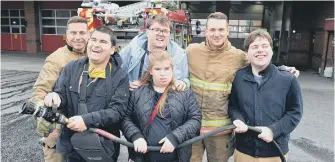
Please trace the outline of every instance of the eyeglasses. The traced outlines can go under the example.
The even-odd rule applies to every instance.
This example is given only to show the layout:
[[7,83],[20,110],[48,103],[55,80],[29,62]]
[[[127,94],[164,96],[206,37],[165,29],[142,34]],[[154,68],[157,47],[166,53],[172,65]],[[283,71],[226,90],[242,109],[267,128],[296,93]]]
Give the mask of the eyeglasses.
[[153,29],[148,29],[150,30],[155,34],[157,35],[161,33],[165,36],[169,35],[170,33],[170,31],[168,30],[162,30],[158,28],[151,28]]

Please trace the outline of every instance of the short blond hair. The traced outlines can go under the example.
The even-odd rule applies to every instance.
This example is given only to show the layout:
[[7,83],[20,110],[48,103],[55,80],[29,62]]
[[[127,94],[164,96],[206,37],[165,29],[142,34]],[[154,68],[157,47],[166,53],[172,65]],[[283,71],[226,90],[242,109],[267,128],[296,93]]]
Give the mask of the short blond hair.
[[74,23],[85,23],[87,26],[87,22],[88,22],[86,19],[79,16],[74,16],[72,17],[68,20],[67,25]]
[[166,15],[162,14],[155,14],[157,15],[152,15],[149,19],[147,23],[147,29],[149,29],[151,25],[155,22],[159,23],[160,24],[165,26],[169,26],[170,30],[172,28],[172,24],[171,22]]

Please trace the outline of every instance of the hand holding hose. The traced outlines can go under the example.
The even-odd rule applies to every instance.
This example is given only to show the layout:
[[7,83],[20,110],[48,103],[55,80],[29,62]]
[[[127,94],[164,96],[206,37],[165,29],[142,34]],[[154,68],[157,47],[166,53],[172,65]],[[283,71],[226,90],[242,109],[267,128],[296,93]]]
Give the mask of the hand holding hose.
[[162,144],[163,142],[163,146],[161,148],[160,153],[171,153],[173,152],[175,148],[172,144],[168,139],[169,138],[165,137],[159,141],[159,144]]
[[51,107],[55,105],[57,107],[59,107],[61,102],[61,100],[58,94],[54,92],[50,92],[52,93],[49,93],[45,96],[44,101],[44,105],[48,107]]
[[233,124],[237,127],[233,130],[237,133],[243,133],[247,132],[249,128],[254,129],[251,131],[254,131],[255,128],[259,134],[258,137],[259,138],[263,140],[268,143],[272,142],[273,140],[273,134],[272,130],[267,127],[263,126],[257,127],[248,127],[243,121],[239,120],[235,120],[234,119]]
[[136,152],[143,153],[143,154],[147,152],[147,144],[144,138],[139,138],[133,142],[134,145],[134,149]]
[[67,123],[67,127],[74,131],[76,131],[81,132],[87,130],[87,128],[84,122],[82,117],[80,116],[74,116],[70,118],[69,119]]
[[258,139],[259,138],[263,140],[268,143],[272,142],[273,140],[273,133],[271,129],[267,127],[255,127],[259,129],[260,129],[262,133],[258,135]]
[[234,119],[233,124],[237,127],[233,130],[237,133],[244,133],[248,131],[248,127],[243,121],[239,120],[235,120]]

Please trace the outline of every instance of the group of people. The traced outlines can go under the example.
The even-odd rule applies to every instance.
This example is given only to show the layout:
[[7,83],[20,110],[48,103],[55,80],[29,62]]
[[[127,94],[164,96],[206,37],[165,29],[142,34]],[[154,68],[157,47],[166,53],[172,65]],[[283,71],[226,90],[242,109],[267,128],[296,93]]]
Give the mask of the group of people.
[[[201,162],[206,151],[208,162],[226,162],[233,153],[235,162],[241,162],[257,160],[264,162],[275,162],[280,161],[279,154],[276,149],[268,143],[274,140],[278,143],[284,154],[287,155],[289,135],[298,124],[302,116],[302,99],[301,92],[297,78],[299,71],[291,67],[277,67],[271,64],[272,52],[272,38],[266,30],[258,29],[250,33],[244,41],[244,51],[233,47],[228,39],[229,31],[228,17],[219,11],[208,15],[206,27],[206,42],[190,44],[185,51],[176,43],[170,40],[171,22],[166,16],[161,14],[154,15],[147,21],[146,32],[137,36],[124,48],[119,53],[115,52],[115,36],[112,30],[105,26],[98,27],[93,32],[89,33],[86,19],[77,16],[70,18],[67,25],[66,38],[67,44],[48,56],[45,63],[33,88],[32,102],[50,107],[55,106],[69,119],[68,125],[59,125],[55,123],[49,123],[43,119],[37,118],[37,133],[42,136],[44,158],[46,162],[82,162],[86,161],[73,148],[70,140],[75,132],[83,132],[90,128],[100,128],[120,137],[120,130],[127,140],[133,142],[135,149],[128,149],[129,155],[129,161],[142,162]],[[221,132],[194,144],[175,149],[178,145],[187,140],[215,129],[222,126],[232,125],[237,126],[234,131]],[[117,161],[121,145],[113,143],[114,154],[110,155],[113,160]],[[255,126],[263,131],[257,136],[248,131],[247,125]],[[146,146],[162,146],[160,152],[149,152]],[[83,111],[82,103],[87,110]],[[87,71],[88,77],[84,76]]]

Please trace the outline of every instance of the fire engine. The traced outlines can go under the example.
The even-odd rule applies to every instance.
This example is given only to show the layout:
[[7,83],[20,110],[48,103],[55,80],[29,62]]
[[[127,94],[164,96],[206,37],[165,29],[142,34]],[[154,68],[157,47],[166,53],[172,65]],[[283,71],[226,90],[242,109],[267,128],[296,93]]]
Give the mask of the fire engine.
[[115,33],[118,38],[123,38],[125,39],[134,37],[140,33],[145,32],[146,28],[146,23],[148,19],[151,15],[160,14],[165,14],[169,18],[172,23],[172,26],[170,38],[178,44],[183,48],[186,48],[191,40],[191,27],[189,15],[187,11],[179,9],[180,2],[172,0],[167,1],[149,0],[145,0],[124,6],[120,7],[117,4],[109,2],[106,0],[84,0],[81,6],[84,8],[78,8],[78,15],[84,18],[88,19],[89,30],[91,31],[97,27],[102,25],[106,25],[112,29]]

